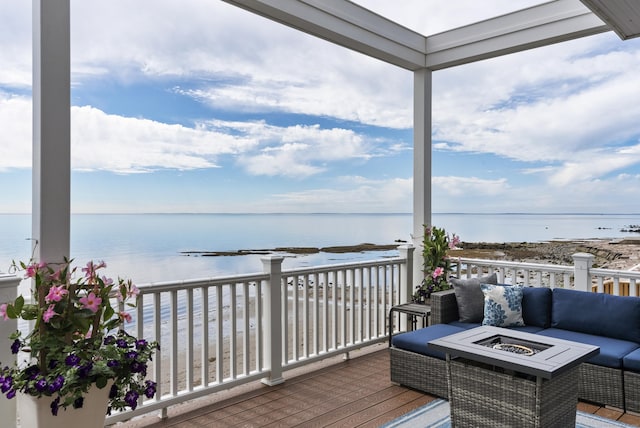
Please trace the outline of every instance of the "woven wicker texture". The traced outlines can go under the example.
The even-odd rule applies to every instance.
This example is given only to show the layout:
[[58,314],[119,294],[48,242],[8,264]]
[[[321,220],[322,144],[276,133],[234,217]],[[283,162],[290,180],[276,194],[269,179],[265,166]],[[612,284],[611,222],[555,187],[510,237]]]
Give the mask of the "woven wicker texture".
[[640,373],[624,371],[624,391],[625,407],[626,411],[640,412]]
[[539,380],[520,377],[498,372],[486,367],[458,360],[450,360],[448,368],[452,427],[496,427],[500,426],[519,427],[564,427],[575,426],[577,400],[577,384],[578,370],[575,368],[549,380]]
[[587,363],[584,363],[579,366],[579,376],[578,393],[580,399],[597,403],[623,409],[625,406],[622,370],[595,365]]
[[391,381],[399,384],[425,392],[432,395],[447,398],[448,396],[448,390],[446,374],[446,364],[444,360],[439,359],[396,348],[390,348]]

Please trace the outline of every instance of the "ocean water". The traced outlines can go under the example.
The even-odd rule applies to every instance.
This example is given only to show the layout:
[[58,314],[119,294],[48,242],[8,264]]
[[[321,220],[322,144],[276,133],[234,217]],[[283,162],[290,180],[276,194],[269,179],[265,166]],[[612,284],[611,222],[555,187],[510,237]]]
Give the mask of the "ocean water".
[[[71,225],[71,255],[78,264],[84,264],[89,260],[105,260],[108,266],[107,275],[132,278],[137,284],[257,272],[262,270],[261,255],[210,257],[183,254],[190,251],[233,251],[243,249],[267,249],[277,247],[319,247],[337,245],[353,245],[363,243],[390,244],[398,240],[410,240],[412,220],[411,214],[169,214],[93,215],[73,215]],[[459,235],[464,242],[536,242],[557,239],[616,238],[631,237],[640,238],[640,234],[624,232],[620,229],[640,224],[640,215],[581,214],[433,214],[432,219],[433,224]],[[13,260],[28,260],[31,252],[31,219],[29,215],[16,215],[0,214],[0,272],[7,272]],[[283,264],[283,269],[370,259],[397,255],[396,251],[367,253],[287,255]]]

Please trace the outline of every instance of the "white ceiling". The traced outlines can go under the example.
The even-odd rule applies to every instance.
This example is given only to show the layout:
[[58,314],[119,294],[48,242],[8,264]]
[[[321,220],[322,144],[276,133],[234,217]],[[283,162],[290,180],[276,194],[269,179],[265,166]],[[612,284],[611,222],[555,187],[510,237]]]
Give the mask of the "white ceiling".
[[622,40],[626,40],[632,38],[640,36],[640,1],[636,0],[580,0],[600,18],[615,31]]

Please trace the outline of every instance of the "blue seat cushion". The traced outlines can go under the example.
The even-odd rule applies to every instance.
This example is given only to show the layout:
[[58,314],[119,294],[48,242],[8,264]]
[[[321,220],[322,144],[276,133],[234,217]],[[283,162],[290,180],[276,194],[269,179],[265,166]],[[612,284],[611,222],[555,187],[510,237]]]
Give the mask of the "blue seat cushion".
[[481,323],[463,322],[457,321],[453,321],[447,324],[461,328],[465,330],[466,330],[474,328],[481,326]]
[[626,355],[623,359],[623,369],[632,371],[640,372],[640,347],[634,351]]
[[392,337],[392,346],[398,348],[417,353],[445,360],[445,354],[428,346],[429,341],[441,338],[458,332],[465,331],[462,328],[447,324],[436,324],[431,326],[409,332],[397,334]]
[[551,289],[544,287],[523,287],[522,310],[522,314],[525,325],[530,326],[534,326],[542,328],[547,328],[551,327],[552,295],[553,295]]
[[600,347],[600,353],[587,361],[587,362],[598,365],[617,369],[623,367],[623,359],[626,355],[639,348],[638,343],[613,338],[576,332],[562,329],[551,328],[540,331],[537,334],[550,337],[598,346]]
[[597,293],[557,288],[553,290],[552,317],[551,327],[561,329],[601,336],[606,336],[618,339],[640,343],[640,298],[617,296],[601,293]]

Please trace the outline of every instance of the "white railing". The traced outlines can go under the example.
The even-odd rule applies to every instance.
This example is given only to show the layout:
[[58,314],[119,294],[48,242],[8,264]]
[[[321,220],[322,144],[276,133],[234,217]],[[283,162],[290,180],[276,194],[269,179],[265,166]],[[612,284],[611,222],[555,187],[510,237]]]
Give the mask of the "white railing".
[[[141,301],[127,330],[136,336],[159,341],[161,348],[149,369],[149,374],[158,384],[156,397],[142,402],[136,410],[113,414],[105,421],[110,424],[157,410],[165,418],[169,406],[256,380],[272,385],[283,382],[282,372],[338,354],[348,355],[351,350],[386,340],[388,332],[387,316],[391,306],[408,301],[415,285],[413,279],[413,246],[400,246],[398,258],[281,271],[282,257],[264,257],[264,272],[218,278],[140,285]],[[552,265],[463,258],[453,259],[458,277],[469,277],[497,271],[499,282],[530,286],[565,287],[623,295],[639,296],[640,272],[599,269],[591,268],[593,255],[581,253],[574,255],[574,266]],[[18,280],[12,282],[10,294],[17,289]],[[393,325],[396,331],[403,325]]]
[[555,265],[461,258],[453,259],[454,268],[458,277],[471,277],[496,272],[498,276],[498,282],[528,286],[540,286],[552,288],[562,287],[625,296],[640,296],[640,271],[602,269],[592,268],[593,256],[585,253],[578,253],[573,256],[575,265]]
[[127,331],[136,336],[158,341],[161,348],[149,369],[150,375],[158,384],[156,398],[141,402],[136,410],[113,414],[107,418],[108,425],[157,409],[164,418],[169,406],[256,380],[272,385],[283,382],[282,372],[338,354],[348,355],[349,351],[387,340],[387,315],[391,306],[406,301],[413,288],[412,271],[413,246],[401,246],[399,257],[372,261],[281,271],[282,257],[271,256],[263,258],[264,273],[219,278],[139,285],[141,299],[132,323],[128,324]]

